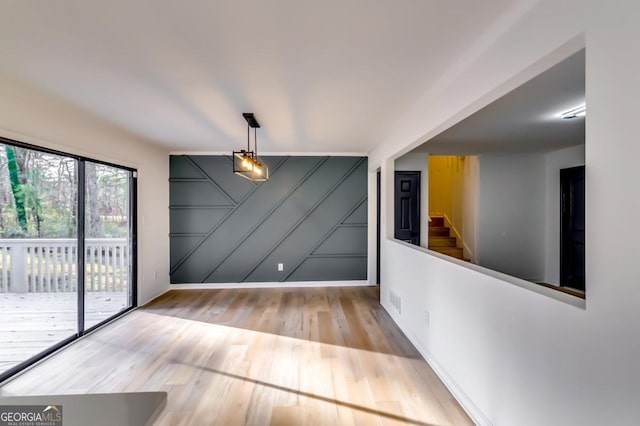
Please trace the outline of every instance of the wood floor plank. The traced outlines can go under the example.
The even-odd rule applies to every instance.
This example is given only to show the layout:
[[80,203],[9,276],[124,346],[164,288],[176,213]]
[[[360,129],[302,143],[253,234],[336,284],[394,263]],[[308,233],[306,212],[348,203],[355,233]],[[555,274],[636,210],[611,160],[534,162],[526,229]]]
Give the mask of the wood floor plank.
[[165,390],[169,393],[167,407],[158,420],[158,425],[400,425],[468,425],[473,423],[426,363],[378,303],[378,289],[370,287],[347,288],[301,288],[170,291],[158,299],[82,339],[0,388],[0,394],[7,395]]
[[304,413],[300,406],[277,406],[273,408],[270,425],[275,426],[304,425]]

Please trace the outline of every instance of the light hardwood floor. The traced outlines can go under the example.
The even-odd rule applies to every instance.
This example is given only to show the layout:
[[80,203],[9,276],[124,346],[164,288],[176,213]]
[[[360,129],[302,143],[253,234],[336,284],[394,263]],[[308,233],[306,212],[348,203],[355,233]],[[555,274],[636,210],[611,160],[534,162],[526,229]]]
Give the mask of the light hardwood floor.
[[290,425],[316,424],[321,425],[464,425],[473,423],[377,301],[379,293],[375,287],[336,288],[205,290],[172,291],[146,306],[131,313],[71,346],[0,389],[3,395],[166,390],[168,394],[168,406],[157,422],[161,425],[211,425],[215,424]]

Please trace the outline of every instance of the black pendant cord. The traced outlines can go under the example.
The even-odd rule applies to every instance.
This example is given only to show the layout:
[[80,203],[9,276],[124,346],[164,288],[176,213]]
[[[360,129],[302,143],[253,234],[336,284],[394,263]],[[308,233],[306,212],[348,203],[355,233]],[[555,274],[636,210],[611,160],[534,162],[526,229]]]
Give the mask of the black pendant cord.
[[258,129],[254,128],[254,142],[255,154],[256,158],[258,157],[257,140],[257,130]]
[[[268,177],[269,172],[267,163],[262,163],[258,156],[257,128],[260,128],[260,125],[252,113],[242,113],[243,116],[247,122],[247,148],[240,151],[233,151],[233,172],[254,182],[264,182],[270,179]],[[251,128],[254,128],[253,143],[253,150],[251,143]]]

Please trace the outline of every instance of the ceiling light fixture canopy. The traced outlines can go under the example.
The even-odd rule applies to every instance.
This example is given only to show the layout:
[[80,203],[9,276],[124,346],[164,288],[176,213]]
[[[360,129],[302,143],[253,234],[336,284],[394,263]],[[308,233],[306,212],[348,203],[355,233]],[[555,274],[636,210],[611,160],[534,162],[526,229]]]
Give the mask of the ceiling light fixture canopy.
[[578,117],[581,117],[586,115],[586,104],[581,104],[581,105],[561,113],[560,116],[564,119],[570,119]]
[[[247,122],[247,150],[233,151],[233,172],[236,174],[254,182],[261,182],[268,181],[269,177],[269,166],[258,157],[257,144],[257,130],[260,126],[253,113],[243,113],[243,116]],[[254,130],[254,150],[251,150],[250,141],[250,131],[252,127]]]

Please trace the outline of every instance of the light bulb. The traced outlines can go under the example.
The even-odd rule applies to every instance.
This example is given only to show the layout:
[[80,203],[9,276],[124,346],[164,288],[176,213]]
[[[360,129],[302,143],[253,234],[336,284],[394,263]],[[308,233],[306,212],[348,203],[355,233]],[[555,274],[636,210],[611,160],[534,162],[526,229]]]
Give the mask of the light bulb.
[[262,170],[260,166],[259,165],[255,165],[253,170],[254,170],[255,173],[259,175],[262,175]]
[[251,164],[247,157],[244,157],[241,163],[242,167],[246,169],[250,169]]

